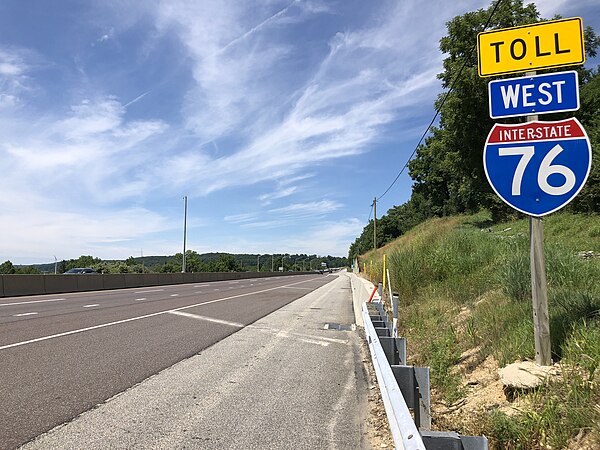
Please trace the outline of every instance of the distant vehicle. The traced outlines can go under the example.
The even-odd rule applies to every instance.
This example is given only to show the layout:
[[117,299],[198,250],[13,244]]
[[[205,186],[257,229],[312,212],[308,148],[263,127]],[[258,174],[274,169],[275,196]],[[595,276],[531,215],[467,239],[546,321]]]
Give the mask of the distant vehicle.
[[97,273],[94,269],[90,268],[73,268],[63,273],[66,274],[97,274]]

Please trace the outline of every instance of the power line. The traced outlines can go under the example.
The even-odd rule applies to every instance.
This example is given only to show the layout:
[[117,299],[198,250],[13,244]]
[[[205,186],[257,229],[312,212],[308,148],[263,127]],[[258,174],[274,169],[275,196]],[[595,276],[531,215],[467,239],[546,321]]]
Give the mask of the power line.
[[[411,160],[432,126],[439,115],[441,110],[450,94],[454,88],[456,82],[459,78],[468,61],[467,55],[464,60],[464,61],[458,73],[450,85],[449,89],[445,94],[440,104],[436,109],[435,114],[406,162],[393,181],[385,191],[377,199],[383,198],[395,184],[408,165]],[[484,26],[484,30],[487,29],[498,7],[503,0],[497,0],[497,1]],[[477,44],[476,42],[471,49],[469,55],[471,55],[476,48]]]

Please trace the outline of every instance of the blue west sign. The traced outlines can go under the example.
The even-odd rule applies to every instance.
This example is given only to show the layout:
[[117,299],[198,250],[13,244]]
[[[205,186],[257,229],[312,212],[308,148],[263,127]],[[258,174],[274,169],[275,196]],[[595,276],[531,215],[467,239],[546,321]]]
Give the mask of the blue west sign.
[[553,122],[541,122],[537,121],[513,125],[495,124],[488,136],[484,151],[484,167],[489,183],[500,198],[513,208],[526,214],[539,217],[554,212],[569,203],[583,187],[588,177],[591,166],[591,147],[585,130],[575,118]]
[[579,110],[578,74],[574,71],[556,73],[521,77],[493,81],[489,82],[489,97],[490,117],[494,119],[539,114],[572,111]]

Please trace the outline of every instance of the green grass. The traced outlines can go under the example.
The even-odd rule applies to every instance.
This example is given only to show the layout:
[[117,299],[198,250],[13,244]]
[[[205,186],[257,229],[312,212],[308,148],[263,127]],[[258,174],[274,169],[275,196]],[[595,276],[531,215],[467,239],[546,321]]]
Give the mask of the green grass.
[[[400,296],[399,330],[408,340],[409,363],[431,367],[432,387],[445,403],[451,404],[463,396],[461,373],[453,369],[463,351],[478,347],[482,359],[492,354],[501,366],[522,359],[534,359],[534,351],[529,258],[529,227],[527,219],[492,225],[489,214],[483,212],[477,215],[428,220],[386,247],[362,256],[361,261],[366,262],[369,278],[375,283],[383,278],[383,254],[386,254],[393,288]],[[600,443],[599,419],[600,389],[597,370],[600,365],[600,258],[583,259],[576,253],[591,250],[600,254],[600,216],[557,213],[544,219],[545,251],[551,338],[553,360],[561,362],[563,376],[528,396],[528,407],[512,417],[494,409],[479,421],[479,429],[468,432],[485,433],[497,448],[533,449],[548,445],[554,448],[565,448],[569,440],[582,430],[596,434]]]

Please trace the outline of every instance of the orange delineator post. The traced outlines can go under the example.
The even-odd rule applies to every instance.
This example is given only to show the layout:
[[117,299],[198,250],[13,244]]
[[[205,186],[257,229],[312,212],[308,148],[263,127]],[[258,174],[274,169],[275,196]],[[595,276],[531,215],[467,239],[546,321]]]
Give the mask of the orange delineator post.
[[368,301],[369,304],[372,300],[376,291],[377,291],[378,287],[376,286],[373,291]]

